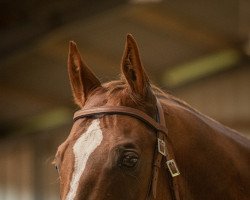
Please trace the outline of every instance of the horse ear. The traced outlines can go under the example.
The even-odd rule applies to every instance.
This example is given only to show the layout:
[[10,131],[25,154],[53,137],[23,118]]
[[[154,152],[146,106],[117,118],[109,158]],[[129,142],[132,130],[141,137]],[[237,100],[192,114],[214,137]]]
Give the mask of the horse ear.
[[101,84],[97,77],[93,73],[82,59],[79,51],[75,42],[71,41],[70,41],[69,45],[68,64],[68,71],[71,87],[75,102],[77,104],[81,107],[83,107],[90,92],[94,89],[100,86],[101,86]]
[[137,44],[135,40],[131,34],[128,34],[127,37],[124,51],[121,64],[123,74],[132,91],[133,92],[140,95],[140,97],[145,97],[147,94],[148,90],[150,86],[149,81],[149,79],[145,72],[141,62],[138,48]]

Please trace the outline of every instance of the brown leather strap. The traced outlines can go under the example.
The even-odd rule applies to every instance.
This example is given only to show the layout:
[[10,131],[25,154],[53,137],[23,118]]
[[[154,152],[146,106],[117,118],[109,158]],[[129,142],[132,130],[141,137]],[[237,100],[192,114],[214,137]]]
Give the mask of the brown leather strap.
[[167,128],[158,123],[152,118],[148,115],[141,111],[140,110],[129,107],[121,106],[104,106],[106,107],[101,107],[86,109],[77,111],[74,115],[74,121],[78,120],[77,119],[89,116],[103,114],[113,114],[128,115],[132,117],[134,117],[142,121],[150,126],[156,130],[165,133],[166,135],[168,131]]
[[[164,135],[160,132],[158,132],[158,138],[161,139],[165,142],[166,146],[165,145],[166,157],[165,155],[166,161],[171,160],[175,160],[172,144],[169,138],[166,138],[166,135]],[[169,177],[168,177],[171,184],[170,183],[170,187],[172,194],[173,199],[178,200],[180,200],[178,183],[177,181],[177,177],[172,177],[171,173],[169,171]],[[159,118],[159,122],[162,126],[166,127],[166,125],[163,108],[162,107],[159,101],[157,99],[157,106]],[[153,194],[155,193],[156,195],[157,182],[158,174],[156,175],[157,174],[154,175],[157,176],[152,179],[155,180],[155,185],[152,185],[153,189]],[[162,154],[158,153],[159,154],[155,157],[159,157],[160,160],[162,160]],[[158,172],[156,173],[159,173],[159,169]],[[155,195],[152,196],[156,197]],[[168,167],[167,170],[169,170]],[[166,163],[165,164],[166,166]]]
[[[179,188],[178,181],[178,177],[172,177],[171,173],[169,172],[169,178],[171,184],[170,185],[172,192],[172,196],[176,197],[173,199],[177,200],[180,200]],[[166,146],[168,147],[167,154],[167,161],[170,160],[174,160],[175,162],[175,159],[173,151],[171,142],[168,140],[166,140]],[[168,167],[165,168],[167,168],[168,172],[169,170]],[[166,164],[165,162],[165,167],[166,165]]]
[[[161,166],[163,156],[162,154],[158,152],[158,148],[157,146],[155,153],[153,167],[153,174],[151,187],[152,195],[151,195],[155,200],[157,196],[157,188],[159,173]],[[164,135],[162,133],[158,132],[157,135],[157,139],[160,139],[164,141]]]

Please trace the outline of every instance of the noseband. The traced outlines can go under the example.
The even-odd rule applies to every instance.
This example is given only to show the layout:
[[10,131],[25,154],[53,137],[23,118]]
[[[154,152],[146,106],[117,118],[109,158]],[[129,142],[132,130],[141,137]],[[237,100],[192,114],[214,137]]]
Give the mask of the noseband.
[[148,189],[147,199],[152,199],[150,198],[156,199],[157,193],[157,186],[159,171],[162,165],[162,159],[165,158],[164,165],[169,171],[169,181],[172,199],[178,200],[180,199],[178,186],[176,178],[173,178],[180,174],[174,159],[174,155],[171,143],[167,136],[168,130],[166,127],[163,109],[159,101],[157,99],[157,111],[158,109],[157,121],[145,113],[139,110],[130,107],[122,106],[106,106],[87,109],[83,109],[78,111],[74,114],[74,121],[78,120],[78,119],[90,116],[103,114],[106,115],[114,115],[112,114],[121,115],[125,115],[133,117],[143,122],[148,125],[156,131],[157,139],[157,145],[155,149],[153,167],[152,174],[152,178],[149,185],[149,191]]

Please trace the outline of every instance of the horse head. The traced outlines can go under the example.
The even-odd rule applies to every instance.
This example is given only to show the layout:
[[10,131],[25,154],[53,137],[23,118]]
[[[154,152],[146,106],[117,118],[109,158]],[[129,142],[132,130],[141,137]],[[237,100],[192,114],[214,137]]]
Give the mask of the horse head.
[[[68,137],[64,143],[59,146],[56,156],[56,163],[60,178],[61,198],[66,200],[81,199],[128,199],[133,200],[146,199],[151,183],[152,166],[156,142],[155,131],[150,127],[141,121],[130,116],[122,115],[93,115],[76,120]],[[141,62],[138,49],[136,42],[132,36],[128,34],[126,42],[125,48],[121,63],[121,76],[120,80],[102,84],[86,64],[82,58],[74,42],[70,42],[69,48],[68,65],[68,71],[72,90],[75,102],[82,109],[88,109],[106,106],[124,106],[137,109],[145,113],[155,119],[157,114],[156,107],[156,98],[153,93],[147,76]]]

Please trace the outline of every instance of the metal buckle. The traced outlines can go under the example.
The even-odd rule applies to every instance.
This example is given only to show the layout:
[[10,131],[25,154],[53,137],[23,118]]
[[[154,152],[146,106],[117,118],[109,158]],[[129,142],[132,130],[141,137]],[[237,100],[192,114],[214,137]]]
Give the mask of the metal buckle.
[[166,156],[166,146],[165,141],[161,140],[163,139],[158,138],[158,152],[162,154],[164,156]]
[[172,177],[176,177],[176,176],[180,175],[180,173],[176,164],[174,160],[172,158],[170,161],[169,159],[166,163],[170,172]]

